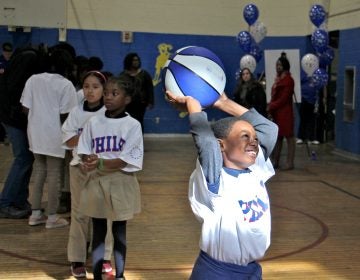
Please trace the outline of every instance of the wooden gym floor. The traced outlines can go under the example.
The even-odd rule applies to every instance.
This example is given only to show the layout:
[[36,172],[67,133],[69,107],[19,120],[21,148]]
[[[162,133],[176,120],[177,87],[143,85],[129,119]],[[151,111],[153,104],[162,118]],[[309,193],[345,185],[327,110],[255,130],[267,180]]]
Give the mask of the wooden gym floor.
[[[262,262],[264,280],[314,279],[341,280],[360,279],[360,162],[336,155],[330,143],[317,146],[310,146],[316,153],[317,157],[315,161],[308,157],[305,145],[297,146],[296,157],[296,168],[291,171],[278,171],[267,185],[272,205],[272,244]],[[146,137],[144,170],[138,174],[142,192],[142,213],[128,223],[128,251],[125,275],[128,280],[153,280],[157,279],[176,280],[188,279],[194,262],[198,254],[198,243],[200,226],[193,216],[187,200],[187,183],[195,161],[195,152],[191,137]],[[0,219],[0,279],[71,279],[66,253],[68,228],[46,230],[43,226],[31,227],[27,225],[27,220]],[[12,158],[9,146],[0,146],[0,188],[2,188]],[[90,272],[87,279],[93,279]]]

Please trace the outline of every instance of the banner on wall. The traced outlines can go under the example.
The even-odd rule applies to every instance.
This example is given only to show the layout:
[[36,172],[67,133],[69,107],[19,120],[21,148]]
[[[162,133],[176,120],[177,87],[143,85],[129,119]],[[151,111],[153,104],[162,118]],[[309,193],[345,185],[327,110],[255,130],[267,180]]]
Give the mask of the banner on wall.
[[300,53],[299,49],[282,49],[278,50],[264,50],[265,62],[266,88],[267,101],[269,104],[271,97],[271,88],[273,84],[276,77],[276,62],[281,55],[282,52],[285,52],[289,61],[290,65],[290,72],[294,80],[295,84],[295,90],[294,88],[295,93],[294,102],[301,102],[301,89],[300,70],[301,72],[300,65]]

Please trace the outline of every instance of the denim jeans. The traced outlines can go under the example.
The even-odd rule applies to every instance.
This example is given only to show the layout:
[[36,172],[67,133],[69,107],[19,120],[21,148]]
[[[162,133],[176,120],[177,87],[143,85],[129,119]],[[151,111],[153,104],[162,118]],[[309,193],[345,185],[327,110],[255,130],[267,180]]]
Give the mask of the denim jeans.
[[0,207],[17,206],[22,206],[28,202],[29,190],[29,185],[34,157],[32,153],[29,149],[29,145],[26,131],[24,131],[15,127],[3,124],[7,134],[10,142],[12,146],[12,150],[14,158],[12,165],[10,169],[1,194],[0,195]]

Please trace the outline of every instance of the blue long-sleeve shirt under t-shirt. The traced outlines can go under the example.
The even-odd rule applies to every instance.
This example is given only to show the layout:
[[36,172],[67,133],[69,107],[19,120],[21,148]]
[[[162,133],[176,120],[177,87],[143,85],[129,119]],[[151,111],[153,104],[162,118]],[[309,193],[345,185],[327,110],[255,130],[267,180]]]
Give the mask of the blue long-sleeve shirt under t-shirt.
[[[203,111],[198,113],[194,113],[189,115],[191,131],[198,151],[199,159],[201,165],[210,191],[214,192],[218,189],[220,174],[223,167],[223,160],[219,144],[212,130],[207,118],[207,114]],[[258,113],[257,113],[255,109],[251,109],[239,117],[234,117],[248,122],[253,125],[258,137],[260,145],[266,159],[268,158],[275,145],[278,132],[278,126]],[[224,170],[229,174],[236,177],[243,172],[247,172],[247,170],[237,170],[224,167]]]

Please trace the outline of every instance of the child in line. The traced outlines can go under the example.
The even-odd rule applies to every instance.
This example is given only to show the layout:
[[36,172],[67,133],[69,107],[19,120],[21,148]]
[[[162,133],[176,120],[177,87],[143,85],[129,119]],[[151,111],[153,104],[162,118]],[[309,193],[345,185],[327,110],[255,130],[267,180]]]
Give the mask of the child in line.
[[116,279],[124,279],[124,270],[126,254],[126,227],[127,221],[140,211],[140,188],[135,173],[142,169],[143,159],[143,137],[140,123],[125,112],[126,105],[130,103],[133,90],[131,81],[124,76],[117,78],[110,78],[106,85],[104,96],[105,114],[92,117],[85,125],[78,144],[78,154],[82,156],[81,168],[87,176],[85,186],[81,194],[80,209],[85,215],[92,217],[93,226],[92,259],[93,271],[95,280],[101,279],[104,254],[105,238],[107,231],[107,220],[112,220],[112,232],[114,240],[114,255],[116,271]]
[[[68,78],[72,70],[72,59],[69,53],[64,50],[55,50],[50,57],[50,65],[49,72],[33,75],[26,82],[20,101],[24,107],[24,111],[28,114],[28,122],[27,133],[29,141],[29,148],[33,153],[35,158],[34,167],[34,183],[31,195],[32,214],[29,218],[28,225],[33,226],[44,224],[47,229],[63,227],[68,225],[68,221],[56,214],[59,202],[59,193],[64,173],[64,163],[65,151],[62,147],[61,134],[61,125],[65,120],[69,112],[76,104],[76,89]],[[44,187],[46,180],[48,184],[48,199],[47,210],[48,218],[43,214],[41,205]]]
[[[98,71],[91,71],[84,74],[83,87],[85,101],[72,109],[62,127],[63,147],[67,149],[72,149],[72,159],[69,165],[71,200],[71,220],[67,252],[68,252],[68,259],[71,263],[71,272],[74,277],[86,277],[86,265],[87,249],[91,239],[91,225],[89,217],[83,214],[79,210],[80,196],[85,180],[85,176],[79,168],[81,160],[77,153],[77,147],[79,138],[85,123],[91,117],[95,115],[103,115],[105,112],[105,108],[103,105],[103,96],[106,80],[106,76],[102,73]],[[107,237],[105,258],[108,262],[103,269],[105,273],[112,270],[110,262],[113,244],[111,236],[108,233]]]
[[212,106],[233,116],[216,121],[213,125],[209,124],[206,114],[197,100],[190,96],[180,97],[167,92],[168,100],[173,104],[189,112],[191,132],[198,151],[198,158],[195,169],[190,178],[189,187],[189,199],[193,212],[202,225],[200,244],[200,252],[193,269],[190,280],[199,280],[262,279],[261,267],[256,260],[262,258],[270,244],[270,234],[271,226],[270,205],[265,183],[275,172],[268,158],[275,144],[277,136],[277,126],[262,116],[253,109],[249,110],[226,97],[225,92]]

